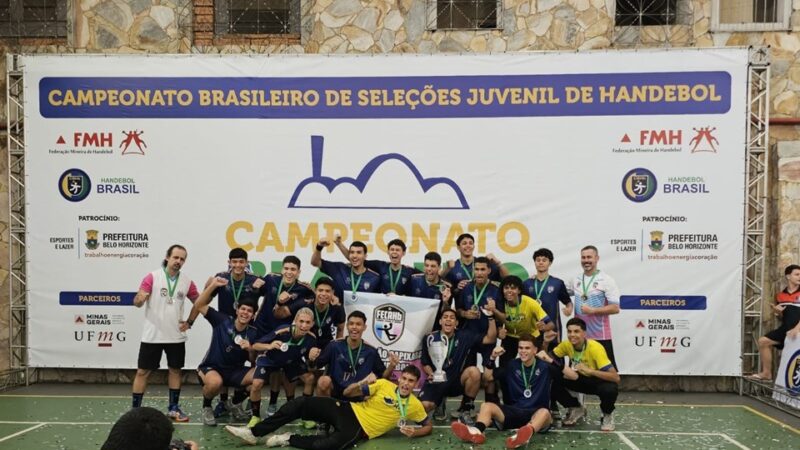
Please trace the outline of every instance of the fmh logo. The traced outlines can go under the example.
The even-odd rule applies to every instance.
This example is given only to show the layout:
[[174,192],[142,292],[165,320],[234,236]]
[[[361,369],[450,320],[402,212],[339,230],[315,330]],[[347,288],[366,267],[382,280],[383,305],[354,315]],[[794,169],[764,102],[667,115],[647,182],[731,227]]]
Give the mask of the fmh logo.
[[406,314],[404,310],[392,304],[384,304],[375,308],[373,314],[373,329],[376,339],[385,345],[390,345],[398,341],[403,334],[405,322]]
[[695,135],[690,141],[689,145],[692,145],[691,153],[704,152],[717,153],[717,147],[720,143],[712,133],[717,129],[714,127],[703,127],[699,128],[693,128]]
[[[122,155],[131,154],[135,154],[144,155],[144,148],[148,147],[141,137],[144,132],[145,131],[133,130],[131,131],[125,131],[121,132],[126,136],[120,146],[122,149]],[[136,148],[131,148],[131,144],[135,144]]]
[[[115,141],[114,133],[110,132],[98,132],[76,131],[72,133],[71,143],[74,151],[71,153],[77,153],[108,154],[112,153]],[[142,137],[144,130],[130,130],[121,132],[124,137],[118,148],[122,149],[121,155],[144,155],[144,149],[148,147]],[[59,135],[56,141],[57,146],[64,146],[68,145],[64,135]],[[65,153],[63,150],[56,153]],[[100,149],[106,149],[101,152]]]
[[67,200],[73,202],[78,202],[83,200],[88,196],[91,191],[91,181],[87,173],[77,168],[73,168],[64,172],[58,179],[58,186],[60,194]]
[[626,173],[622,181],[622,190],[625,196],[630,200],[637,203],[646,201],[653,197],[657,190],[657,180],[653,172],[644,168],[635,168]]

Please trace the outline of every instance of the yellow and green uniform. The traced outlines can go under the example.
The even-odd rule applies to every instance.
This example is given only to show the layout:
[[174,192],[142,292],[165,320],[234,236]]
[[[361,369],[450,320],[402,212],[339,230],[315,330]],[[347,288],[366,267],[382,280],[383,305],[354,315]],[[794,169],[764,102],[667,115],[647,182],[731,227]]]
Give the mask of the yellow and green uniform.
[[536,326],[536,322],[543,321],[548,324],[551,320],[539,303],[539,302],[528,296],[522,294],[518,307],[513,307],[507,303],[505,307],[506,319],[506,329],[509,336],[517,338],[524,333],[530,333],[533,337],[537,337],[540,333]]
[[420,423],[428,417],[421,403],[412,393],[406,399],[398,396],[398,386],[392,382],[384,379],[380,379],[369,386],[369,396],[365,401],[351,403],[352,408],[362,428],[370,439],[380,436],[393,429],[397,428],[398,422],[401,418],[401,406],[406,412],[406,421]]
[[556,356],[560,357],[569,356],[573,366],[578,363],[583,363],[590,368],[594,370],[600,370],[605,371],[613,367],[602,344],[592,339],[587,339],[584,345],[583,351],[576,351],[572,344],[566,340],[557,345],[553,351]]

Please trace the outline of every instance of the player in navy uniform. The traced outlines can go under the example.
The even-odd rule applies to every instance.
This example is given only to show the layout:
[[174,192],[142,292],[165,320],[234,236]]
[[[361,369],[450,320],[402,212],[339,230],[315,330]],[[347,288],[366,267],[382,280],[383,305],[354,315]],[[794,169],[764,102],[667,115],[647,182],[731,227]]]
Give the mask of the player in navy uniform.
[[[493,345],[496,340],[496,327],[493,320],[489,321],[490,325],[486,333],[478,333],[465,329],[456,329],[458,322],[455,311],[447,310],[442,315],[440,320],[441,330],[425,336],[423,340],[421,361],[427,379],[420,393],[420,399],[423,403],[425,410],[429,412],[445,401],[447,397],[462,395],[462,403],[456,415],[467,418],[474,408],[474,400],[479,391],[481,383],[481,373],[475,365],[467,366],[467,359],[477,346],[484,344]],[[446,374],[447,381],[432,383],[432,377],[435,370],[428,349],[428,337],[432,334],[437,341],[444,335],[448,337],[448,348],[447,357],[442,368]]]
[[[464,289],[465,285],[474,278],[474,258],[473,254],[475,246],[475,239],[470,233],[464,233],[457,237],[456,244],[461,257],[457,260],[450,260],[444,268],[442,275],[449,284],[457,291]],[[508,271],[503,267],[501,262],[492,254],[488,254],[487,257],[490,261],[491,274],[490,279],[498,282],[504,277],[508,275]]]
[[[421,272],[417,269],[402,264],[402,259],[406,251],[406,244],[400,239],[392,239],[387,245],[387,253],[389,257],[389,262],[378,260],[365,260],[365,267],[376,272],[380,275],[381,283],[381,292],[402,295],[409,295],[411,276]],[[341,236],[337,236],[335,242],[340,251],[347,257],[349,256],[349,250],[342,244]]]
[[[475,425],[471,426],[457,421],[451,424],[452,431],[461,440],[482,445],[485,441],[484,431],[493,421],[499,430],[519,429],[514,435],[506,439],[506,448],[513,449],[526,445],[534,433],[546,431],[552,422],[549,409],[551,381],[551,370],[558,369],[536,357],[538,350],[532,335],[524,332],[519,338],[518,351],[519,358],[515,359],[505,366],[486,373],[487,381],[499,380],[504,389],[504,405],[487,402],[482,404]],[[492,354],[492,360],[495,360],[506,351],[501,347],[496,347]]]
[[257,328],[261,336],[273,331],[277,328],[291,323],[294,314],[303,304],[306,300],[314,298],[314,293],[310,286],[306,283],[299,281],[301,262],[295,255],[288,255],[283,260],[281,274],[269,273],[263,279],[264,283],[261,289],[261,293],[264,298],[260,312],[254,324]]
[[282,370],[285,375],[290,382],[302,381],[304,385],[303,396],[312,396],[314,386],[314,375],[309,370],[307,363],[315,360],[319,353],[319,349],[311,353],[316,344],[315,336],[310,333],[314,318],[313,313],[310,308],[305,307],[298,311],[291,326],[280,328],[262,337],[252,346],[255,351],[262,352],[256,360],[256,368],[250,396],[253,417],[249,426],[256,424],[260,419],[261,390],[265,381],[269,378],[270,374]]
[[555,324],[555,328],[559,337],[563,334],[558,305],[560,301],[564,306],[563,311],[565,316],[570,317],[573,312],[573,304],[565,284],[562,280],[549,274],[549,269],[554,259],[553,252],[546,248],[540,248],[534,252],[533,257],[536,273],[523,282],[522,293],[538,301],[548,316]]
[[[313,301],[314,293],[309,285],[299,280],[301,269],[301,260],[292,254],[283,258],[281,274],[271,273],[263,277],[264,283],[260,291],[264,298],[260,312],[257,316],[254,325],[258,329],[259,337],[263,336],[279,328],[290,324],[296,312],[303,307],[307,306]],[[270,401],[267,414],[273,414],[277,409],[277,401],[282,383],[287,397],[293,396],[294,385],[284,378],[280,371],[275,371],[269,380],[270,388]]]
[[342,399],[357,396],[344,394],[349,386],[355,385],[370,374],[389,379],[398,361],[395,353],[390,353],[390,362],[389,367],[385,366],[376,349],[363,341],[362,335],[366,327],[367,318],[363,312],[356,310],[348,315],[347,322],[348,336],[344,339],[335,340],[325,347],[316,361],[318,367],[327,366],[326,374],[317,379],[317,395]]
[[375,272],[366,268],[364,264],[367,253],[367,247],[363,242],[355,241],[350,245],[348,256],[350,263],[333,262],[322,259],[321,250],[332,243],[326,238],[320,240],[317,244],[311,258],[311,264],[329,276],[334,280],[336,297],[343,300],[343,291],[348,290],[354,292],[380,292],[380,276]]
[[424,273],[413,275],[410,284],[410,291],[408,295],[416,297],[435,299],[442,300],[434,322],[433,331],[436,331],[440,329],[439,321],[443,312],[451,308],[452,295],[450,285],[440,277],[439,273],[441,264],[441,256],[435,252],[429,252],[424,257]]
[[[235,318],[224,314],[209,306],[214,294],[230,282],[227,278],[215,277],[198,298],[193,308],[203,315],[212,327],[212,336],[208,351],[197,369],[198,376],[202,384],[203,402],[202,418],[204,425],[215,426],[216,420],[211,406],[213,398],[226,387],[241,388],[251,384],[255,368],[246,367],[245,363],[250,359],[250,348],[256,337],[256,329],[250,323],[258,308],[257,297],[242,297],[238,299]],[[235,396],[231,410],[238,413],[233,416],[239,420],[245,416],[240,404],[246,396],[241,389]]]
[[334,297],[334,282],[329,278],[323,277],[318,279],[315,285],[315,299],[313,304],[308,306],[312,309],[314,316],[314,322],[311,332],[317,337],[317,347],[324,350],[328,344],[335,339],[340,339],[343,334],[345,319],[345,315],[344,308],[339,304],[332,304]]
[[[218,273],[207,280],[205,289],[214,284],[215,288],[210,294],[209,301],[216,296],[218,301],[218,311],[226,316],[236,317],[238,308],[238,302],[244,298],[251,298],[258,302],[259,292],[264,283],[259,277],[246,272],[248,265],[248,253],[239,247],[230,250],[228,263],[229,271]],[[223,389],[220,395],[220,400],[213,411],[216,418],[228,413],[232,405],[228,398],[227,389]],[[199,313],[197,309],[193,308],[187,321],[192,326]],[[224,284],[214,283],[216,279],[223,279],[228,282]]]
[[489,325],[489,317],[494,316],[505,320],[503,298],[498,285],[490,280],[491,273],[490,263],[487,257],[477,257],[474,262],[474,280],[468,282],[461,291],[459,299],[456,306],[462,328],[481,334],[485,334]]

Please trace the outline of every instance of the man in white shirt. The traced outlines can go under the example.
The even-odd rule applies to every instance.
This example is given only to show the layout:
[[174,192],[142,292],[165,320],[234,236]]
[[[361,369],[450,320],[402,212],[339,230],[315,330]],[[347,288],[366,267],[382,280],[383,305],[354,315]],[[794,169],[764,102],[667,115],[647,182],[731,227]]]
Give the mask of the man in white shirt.
[[146,275],[134,300],[134,305],[139,308],[145,305],[145,318],[138,359],[137,370],[132,389],[132,404],[134,408],[141,406],[149,375],[154,370],[159,370],[162,352],[166,353],[168,369],[169,403],[167,416],[177,422],[188,422],[188,417],[181,410],[178,404],[181,390],[181,371],[185,362],[185,333],[191,326],[190,322],[183,319],[185,313],[191,311],[191,304],[185,309],[185,303],[187,299],[193,302],[199,295],[195,284],[187,277],[182,275],[180,271],[186,260],[187,252],[183,246],[175,244],[169,247],[161,268]]

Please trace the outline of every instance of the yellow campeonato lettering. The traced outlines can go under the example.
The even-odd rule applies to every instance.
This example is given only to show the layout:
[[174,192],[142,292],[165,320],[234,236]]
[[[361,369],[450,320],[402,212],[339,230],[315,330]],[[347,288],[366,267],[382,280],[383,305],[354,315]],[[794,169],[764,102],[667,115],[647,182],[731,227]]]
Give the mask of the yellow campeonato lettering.
[[345,223],[340,222],[308,223],[303,225],[297,222],[288,222],[284,228],[273,222],[264,222],[258,231],[253,223],[243,220],[231,223],[226,230],[226,241],[231,248],[240,247],[248,251],[262,252],[268,249],[277,252],[293,252],[299,249],[312,247],[320,238],[341,235],[344,241],[360,240],[368,243],[368,252],[373,252],[376,245],[379,250],[385,250],[387,242],[395,238],[399,238],[406,242],[410,253],[420,253],[430,251],[448,253],[456,248],[455,240],[461,233],[471,233],[475,235],[478,253],[486,253],[488,248],[497,248],[507,254],[518,253],[526,249],[530,241],[530,233],[526,226],[519,222],[494,223],[490,222],[452,223],[448,224],[436,223],[413,223],[406,225],[395,222],[388,222],[376,224],[369,222],[359,222]]
[[176,104],[183,106],[188,106],[192,104],[193,98],[192,91],[168,89],[162,90],[140,89],[92,89],[64,90],[54,89],[49,92],[47,97],[50,105],[67,107],[76,106],[172,106]]

